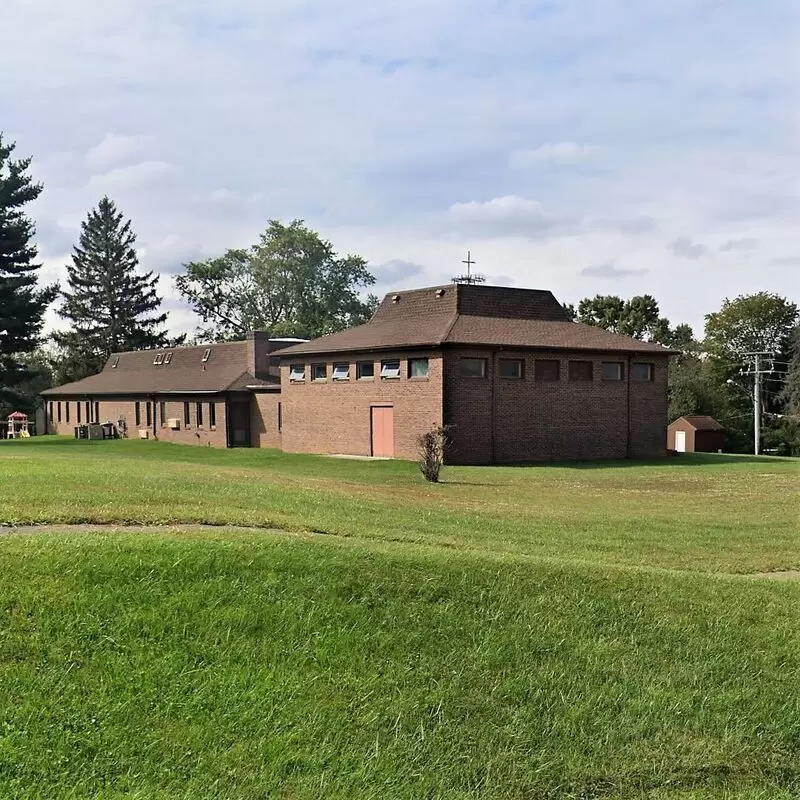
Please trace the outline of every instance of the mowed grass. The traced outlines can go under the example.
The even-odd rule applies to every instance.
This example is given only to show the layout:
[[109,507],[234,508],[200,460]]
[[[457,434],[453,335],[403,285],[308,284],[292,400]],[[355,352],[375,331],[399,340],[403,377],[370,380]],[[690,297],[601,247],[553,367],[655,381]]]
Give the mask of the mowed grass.
[[800,460],[701,455],[642,462],[612,462],[596,465],[475,468],[446,468],[442,485],[425,484],[414,463],[353,461],[256,450],[229,451],[136,441],[86,442],[44,436],[40,440],[0,442],[0,524],[95,523],[252,525],[385,541],[398,541],[494,555],[513,554],[565,560],[729,572],[747,572],[799,568]]
[[[214,530],[143,529],[135,533],[0,533],[0,798],[649,798],[653,800],[793,798],[800,792],[800,584],[731,574],[799,567],[798,461],[695,457],[643,464],[446,470],[443,486],[425,486],[412,464],[351,462],[254,451],[224,452],[136,442],[92,443],[40,440],[0,444],[0,523],[214,523]],[[226,523],[284,530],[226,531]]]

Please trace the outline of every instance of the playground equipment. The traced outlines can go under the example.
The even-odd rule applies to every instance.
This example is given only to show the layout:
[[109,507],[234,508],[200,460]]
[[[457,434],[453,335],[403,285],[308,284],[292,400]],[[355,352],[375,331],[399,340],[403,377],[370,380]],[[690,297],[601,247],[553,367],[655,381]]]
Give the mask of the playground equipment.
[[19,411],[15,411],[10,414],[7,419],[7,436],[9,439],[16,438],[29,438],[31,434],[28,415]]

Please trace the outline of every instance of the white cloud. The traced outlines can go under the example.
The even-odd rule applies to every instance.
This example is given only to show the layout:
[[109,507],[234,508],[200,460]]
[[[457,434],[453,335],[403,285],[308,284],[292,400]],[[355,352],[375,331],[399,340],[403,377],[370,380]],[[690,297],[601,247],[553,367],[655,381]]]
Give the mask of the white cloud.
[[177,172],[177,168],[173,165],[162,161],[145,161],[133,165],[116,168],[102,174],[94,175],[90,178],[88,186],[92,190],[112,193],[122,190],[136,190],[151,187],[162,183]]
[[154,141],[152,137],[144,136],[130,136],[106,133],[102,140],[87,151],[83,159],[88,168],[94,172],[103,171],[126,164],[140,156]]
[[545,164],[572,164],[588,158],[598,152],[598,147],[586,144],[582,144],[572,141],[547,142],[535,148],[516,150],[509,155],[509,166],[514,169],[524,169],[539,166]]
[[584,268],[580,271],[580,275],[588,277],[595,277],[611,279],[618,279],[635,276],[640,276],[646,274],[649,270],[642,268],[630,268],[618,267],[613,264],[607,263]]
[[533,238],[543,236],[566,224],[566,219],[545,211],[540,202],[513,195],[507,195],[483,202],[477,201],[462,202],[451,205],[448,211],[448,221],[464,234],[479,232],[483,235],[516,235]]
[[[607,289],[608,276],[580,273],[588,264],[648,272],[625,276],[625,290],[652,292],[673,321],[697,322],[726,295],[765,289],[797,295],[790,262],[800,250],[797,226],[796,92],[784,56],[797,43],[792,0],[777,0],[766,9],[747,0],[701,5],[694,0],[653,3],[497,3],[488,15],[481,0],[410,0],[402,4],[366,4],[352,0],[238,0],[164,4],[161,0],[114,0],[98,15],[96,0],[4,0],[0,93],[4,132],[18,143],[20,155],[31,154],[46,191],[32,208],[55,275],[66,241],[56,221],[73,229],[106,191],[130,217],[149,262],[165,271],[196,253],[209,254],[252,243],[270,218],[304,218],[344,252],[360,252],[374,264],[402,261],[424,268],[409,278],[415,284],[435,284],[458,271],[469,247],[488,276],[551,289],[567,301]],[[746,239],[758,240],[759,270],[747,263]],[[697,291],[686,295],[680,277],[691,277]]]

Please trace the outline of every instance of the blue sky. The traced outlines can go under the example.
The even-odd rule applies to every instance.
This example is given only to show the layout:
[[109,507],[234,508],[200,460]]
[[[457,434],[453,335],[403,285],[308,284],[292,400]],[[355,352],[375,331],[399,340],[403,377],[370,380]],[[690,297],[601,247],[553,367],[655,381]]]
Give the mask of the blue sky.
[[523,2],[512,0],[416,0],[378,5],[348,0],[112,0],[4,0],[4,47],[0,52],[2,128],[24,154],[32,154],[45,191],[34,209],[46,278],[61,278],[82,217],[107,192],[135,225],[143,267],[160,271],[174,331],[194,328],[194,320],[175,295],[171,280],[183,262],[253,243],[269,218],[303,218],[343,251],[366,256],[384,291],[443,282],[460,269],[468,248],[491,282],[550,289],[565,303],[598,293],[655,294],[669,319],[701,327],[703,314],[718,308],[724,297],[766,289],[800,299],[798,96],[800,10],[792,0],[590,0]]

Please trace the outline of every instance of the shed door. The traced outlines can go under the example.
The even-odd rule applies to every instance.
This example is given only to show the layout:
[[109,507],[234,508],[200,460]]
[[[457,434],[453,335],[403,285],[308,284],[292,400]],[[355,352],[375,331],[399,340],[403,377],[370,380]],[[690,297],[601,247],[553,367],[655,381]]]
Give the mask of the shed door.
[[371,427],[372,439],[371,456],[376,457],[383,457],[394,458],[393,407],[389,406],[371,407]]
[[679,452],[686,452],[686,431],[675,431],[675,450]]

